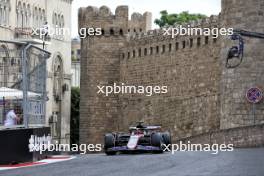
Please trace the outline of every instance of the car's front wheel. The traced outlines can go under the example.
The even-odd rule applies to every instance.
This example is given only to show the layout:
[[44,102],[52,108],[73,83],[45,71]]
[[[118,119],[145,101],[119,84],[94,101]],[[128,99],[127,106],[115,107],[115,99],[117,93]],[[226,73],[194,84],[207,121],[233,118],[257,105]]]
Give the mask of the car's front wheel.
[[106,155],[115,155],[116,153],[116,151],[110,151],[109,149],[115,146],[115,136],[111,133],[109,133],[105,135],[104,140],[104,148]]

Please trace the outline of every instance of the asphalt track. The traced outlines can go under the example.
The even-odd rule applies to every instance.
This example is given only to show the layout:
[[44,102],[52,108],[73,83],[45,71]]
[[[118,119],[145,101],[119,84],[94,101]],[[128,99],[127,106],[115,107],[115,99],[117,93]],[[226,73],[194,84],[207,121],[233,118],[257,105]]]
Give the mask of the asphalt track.
[[107,156],[103,154],[77,155],[77,158],[67,161],[45,165],[2,171],[0,171],[0,176],[264,176],[264,148],[256,148],[254,149],[236,149],[231,152],[221,152],[215,155],[208,152],[178,152],[173,155],[171,153],[157,154],[137,154],[135,155],[127,154],[112,156]]

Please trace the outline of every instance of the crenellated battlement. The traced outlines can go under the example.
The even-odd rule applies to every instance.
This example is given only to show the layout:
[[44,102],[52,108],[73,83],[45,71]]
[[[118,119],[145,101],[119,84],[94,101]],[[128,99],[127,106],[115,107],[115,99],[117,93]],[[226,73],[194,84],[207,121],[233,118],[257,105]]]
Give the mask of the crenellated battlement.
[[127,34],[133,32],[146,32],[146,31],[151,29],[151,13],[146,11],[143,15],[139,13],[133,13],[131,16],[131,20],[129,20],[128,6],[118,6],[116,9],[114,15],[111,11],[109,7],[105,6],[103,6],[99,8],[91,6],[89,6],[85,8],[80,8],[78,13],[79,21],[79,29],[82,28],[92,27],[95,28],[102,28],[103,32],[103,34],[118,35],[122,35]]
[[[153,30],[150,30],[146,32],[138,32],[130,33],[127,38],[127,45],[121,49],[121,60],[139,57],[144,57],[150,55],[157,55],[169,53],[177,51],[178,52],[188,49],[196,49],[205,46],[212,45],[217,43],[218,38],[215,38],[215,36],[193,35],[178,36],[174,38],[170,35],[164,35],[165,31],[162,29],[157,29]],[[201,20],[193,21],[183,24],[182,27],[201,28],[219,28],[219,23],[218,16],[211,16]],[[172,27],[180,27],[176,25],[170,27],[174,28]]]
[[[212,16],[202,19],[197,20],[195,21],[191,21],[187,23],[182,24],[181,26],[187,28],[187,27],[196,28],[208,28],[219,27],[219,16],[213,15]],[[163,35],[164,31],[163,29],[155,29],[153,30],[149,30],[145,32],[137,32],[139,31],[129,33],[128,39],[131,40],[135,40],[143,38],[154,37],[158,37]],[[175,26],[169,26],[172,28],[176,28],[180,26],[178,25],[173,25]],[[168,38],[170,38],[169,36]]]

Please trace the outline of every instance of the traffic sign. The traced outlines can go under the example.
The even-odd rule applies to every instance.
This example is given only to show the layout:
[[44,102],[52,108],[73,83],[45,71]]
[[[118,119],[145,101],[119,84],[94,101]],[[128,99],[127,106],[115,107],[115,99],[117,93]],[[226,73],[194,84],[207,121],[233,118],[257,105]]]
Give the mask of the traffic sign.
[[262,100],[263,96],[262,90],[260,88],[256,87],[251,87],[253,88],[248,89],[246,93],[246,96],[247,100],[251,103],[255,103],[253,104],[260,102]]

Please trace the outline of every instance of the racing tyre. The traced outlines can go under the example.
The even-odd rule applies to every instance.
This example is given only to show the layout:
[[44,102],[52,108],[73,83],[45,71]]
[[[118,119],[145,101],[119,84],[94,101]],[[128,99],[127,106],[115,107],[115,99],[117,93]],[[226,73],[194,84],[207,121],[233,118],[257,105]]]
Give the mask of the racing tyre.
[[169,132],[164,132],[162,135],[164,143],[164,144],[168,145],[171,144],[171,136]]
[[108,151],[108,149],[114,147],[115,145],[115,136],[113,134],[109,133],[110,134],[106,134],[104,140],[104,147],[106,155],[115,155],[116,153],[116,151]]
[[161,150],[156,150],[152,152],[154,153],[163,153],[162,144],[164,144],[162,134],[160,133],[153,133],[151,136],[151,142],[152,146],[159,147],[160,149]]

